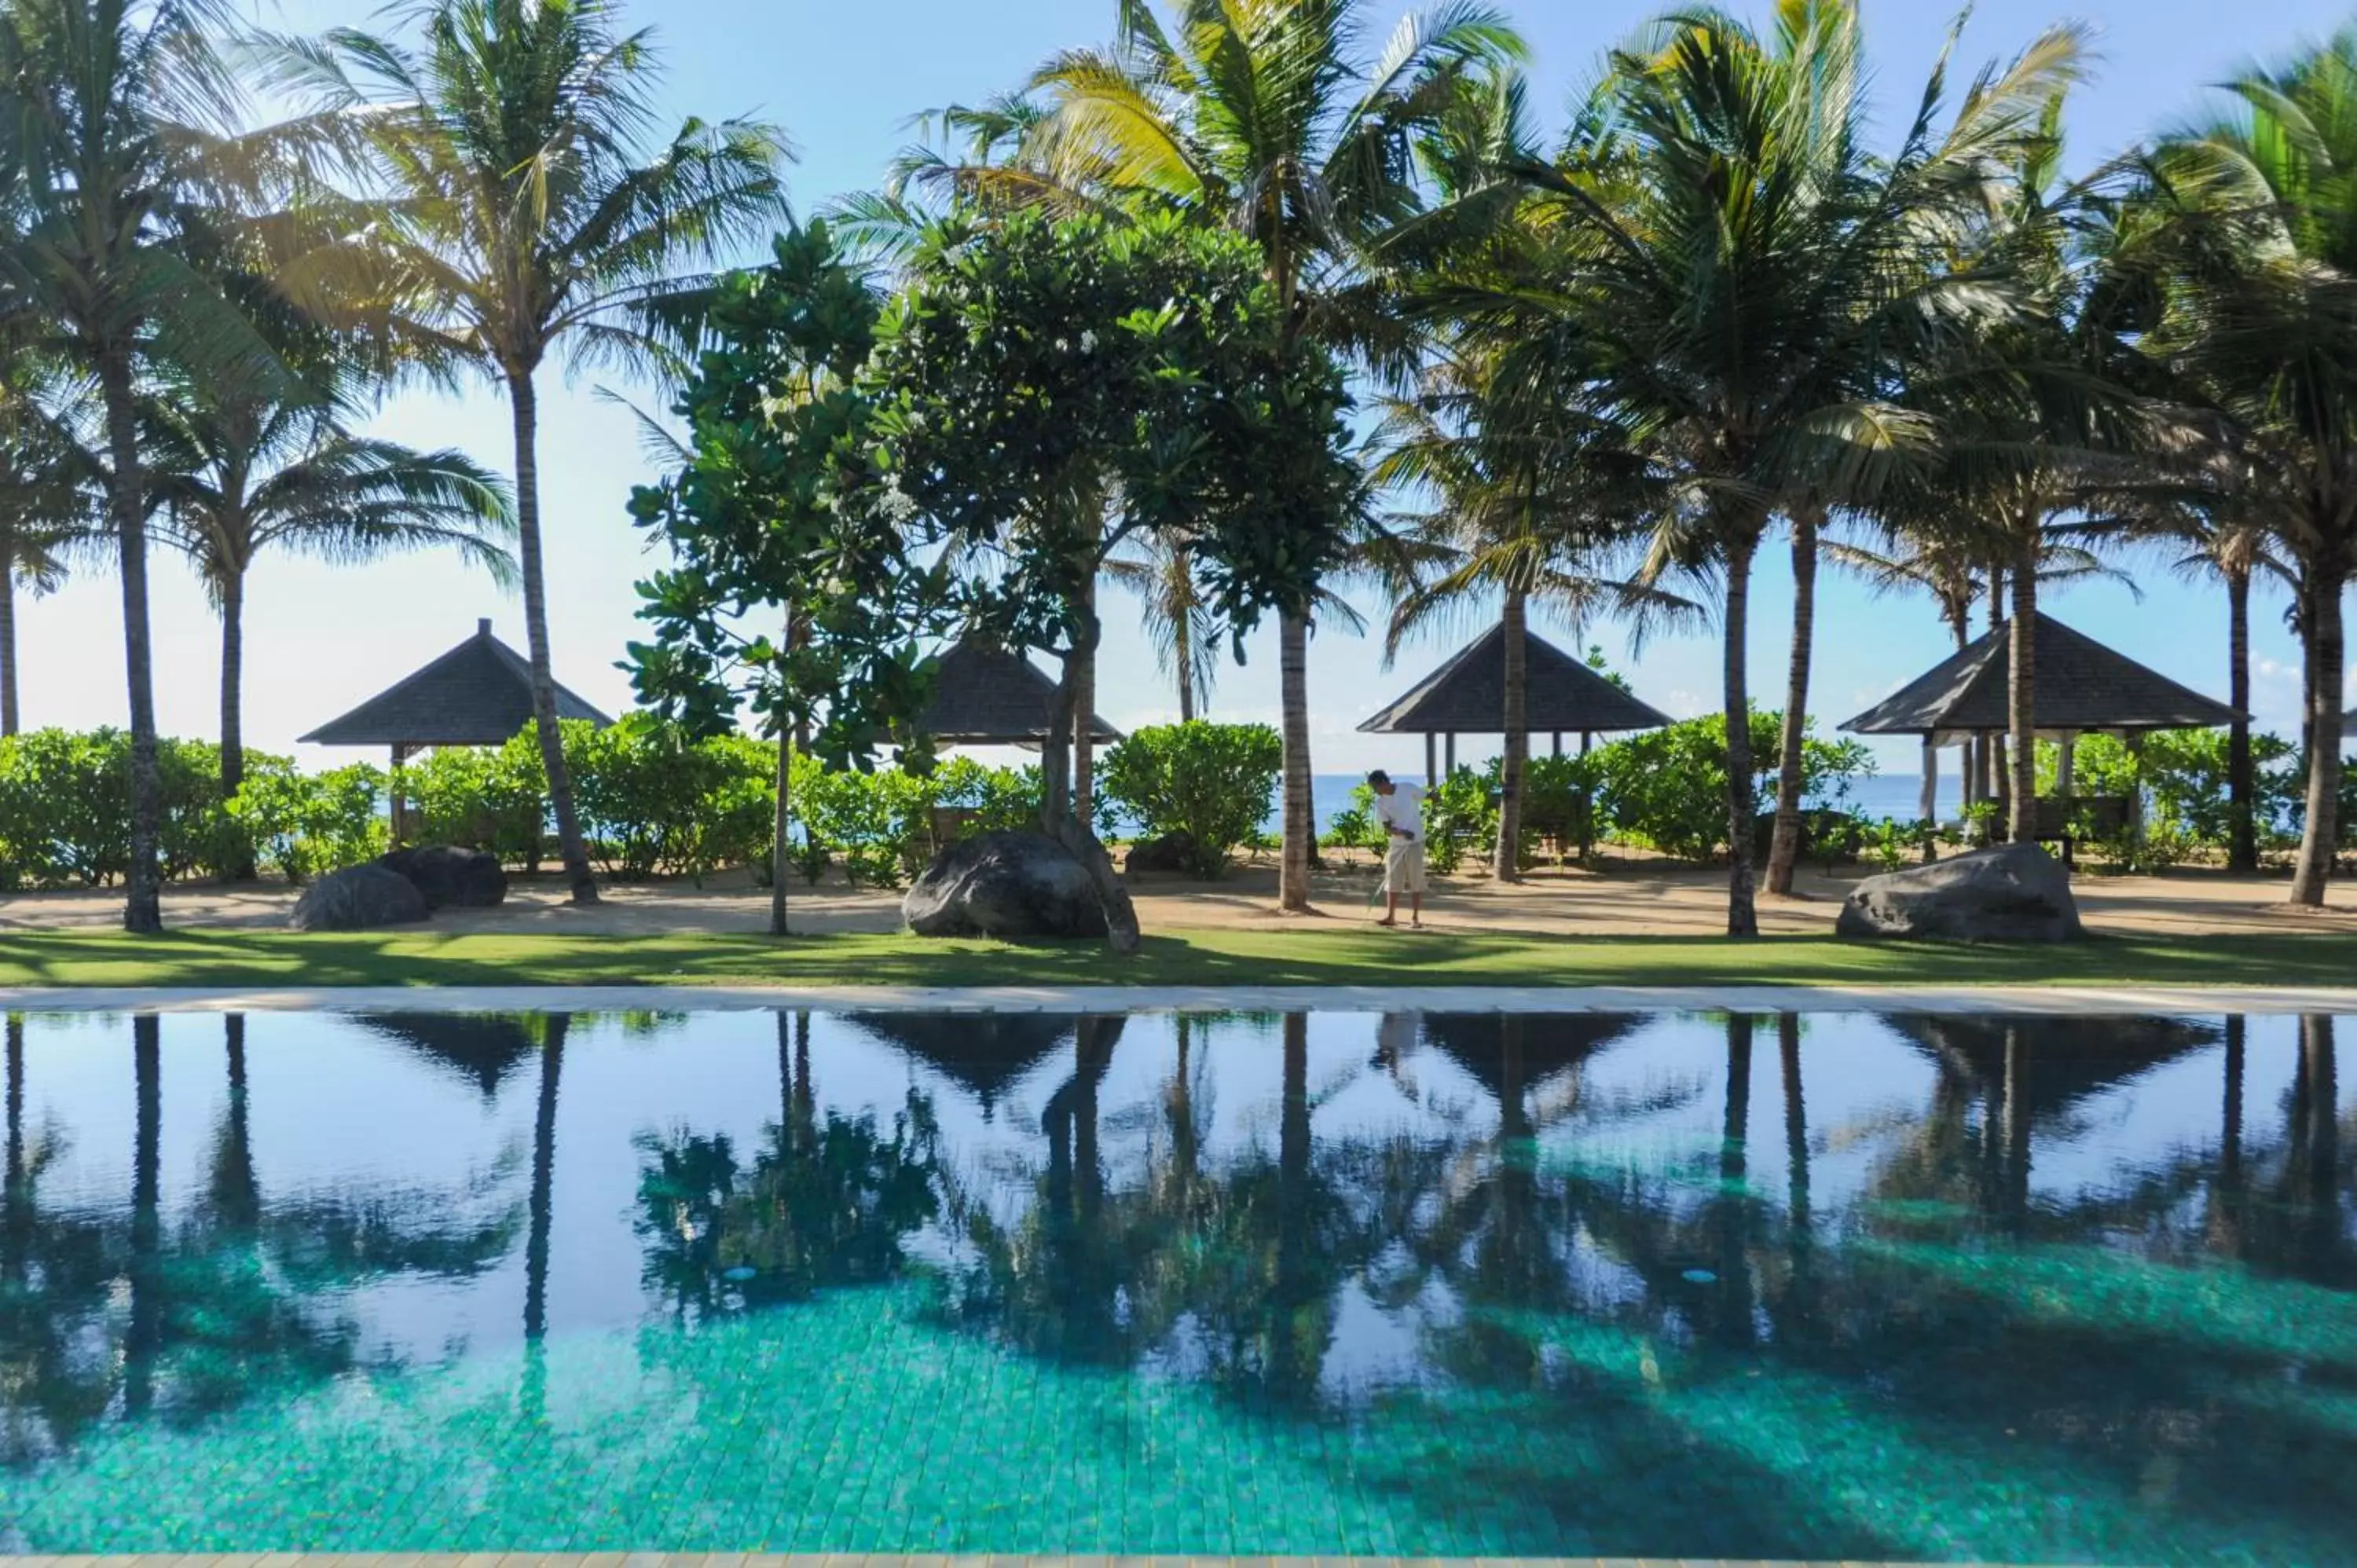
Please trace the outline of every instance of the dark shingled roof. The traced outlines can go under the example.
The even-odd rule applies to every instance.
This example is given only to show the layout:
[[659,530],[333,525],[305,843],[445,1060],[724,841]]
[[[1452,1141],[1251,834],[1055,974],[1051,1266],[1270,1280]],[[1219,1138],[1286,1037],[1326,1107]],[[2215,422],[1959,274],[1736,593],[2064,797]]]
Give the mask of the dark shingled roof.
[[[2043,732],[2144,731],[2221,726],[2233,721],[2233,710],[2173,682],[2041,613],[2036,618],[2034,726]],[[1860,734],[1912,734],[2001,731],[2008,727],[2008,628],[2001,626],[1874,707],[1839,726]]]
[[[1357,727],[1361,733],[1492,734],[1503,732],[1506,633],[1500,624],[1458,653],[1409,693]],[[1534,734],[1606,733],[1669,726],[1671,719],[1535,635],[1527,633],[1526,728]]]
[[[1009,745],[1044,742],[1049,731],[1059,685],[1024,656],[963,639],[944,653],[937,668],[932,699],[915,727],[918,733],[939,742],[973,745]],[[1099,716],[1092,715],[1093,737],[1106,743],[1121,739],[1121,734]]]
[[[308,745],[420,746],[501,745],[523,730],[533,718],[530,665],[522,657],[493,637],[489,619],[480,621],[476,635],[350,712],[300,738]],[[561,719],[587,720],[603,728],[614,721],[561,685],[556,700]]]

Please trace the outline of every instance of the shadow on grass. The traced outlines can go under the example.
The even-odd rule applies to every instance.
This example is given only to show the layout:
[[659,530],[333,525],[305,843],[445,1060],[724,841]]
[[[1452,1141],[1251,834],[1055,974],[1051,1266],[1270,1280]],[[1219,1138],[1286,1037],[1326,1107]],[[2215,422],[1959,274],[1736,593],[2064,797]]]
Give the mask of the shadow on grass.
[[21,986],[227,986],[752,984],[942,987],[1006,985],[1369,986],[1405,989],[1433,985],[1994,984],[2340,985],[2357,976],[2357,933],[2100,938],[2077,946],[2037,949],[1940,944],[1854,944],[1816,938],[1767,938],[1746,942],[1683,937],[1567,938],[1448,933],[1410,939],[1370,931],[1243,930],[1154,937],[1126,960],[1093,943],[1014,945],[854,934],[781,939],[717,934],[630,937],[411,932],[344,936],[238,931],[173,932],[156,937],[77,932],[0,938],[0,984]]

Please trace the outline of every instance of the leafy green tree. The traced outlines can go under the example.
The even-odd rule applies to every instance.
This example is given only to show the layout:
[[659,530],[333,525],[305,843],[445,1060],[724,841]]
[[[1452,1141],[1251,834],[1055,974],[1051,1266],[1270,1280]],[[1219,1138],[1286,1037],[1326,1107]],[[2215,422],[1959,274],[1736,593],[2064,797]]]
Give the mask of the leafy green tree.
[[215,47],[222,16],[211,0],[16,0],[0,13],[0,201],[15,220],[0,253],[0,316],[15,332],[10,349],[66,368],[94,388],[107,506],[122,585],[131,748],[131,847],[124,923],[133,932],[160,931],[162,805],[148,611],[148,489],[141,453],[139,392],[142,378],[167,365],[192,377],[269,373],[271,349],[199,258],[219,251],[214,234],[238,216],[223,203],[248,201],[268,188],[277,138],[260,132],[229,134],[242,104],[237,81]]
[[[963,584],[966,620],[999,646],[1038,648],[1086,663],[1102,638],[1093,589],[1108,556],[1134,536],[1184,538],[1195,552],[1213,616],[1238,639],[1265,613],[1306,613],[1361,504],[1361,476],[1344,453],[1346,394],[1332,358],[1291,332],[1250,242],[1158,213],[1122,222],[1094,216],[1058,220],[1029,209],[997,219],[956,217],[927,233],[869,369],[892,485],[912,508],[920,540],[947,544],[953,558],[987,551],[1002,570]],[[1103,848],[1073,805],[1064,762],[1080,693],[1066,681],[1048,745],[1046,824],[1092,871],[1120,948],[1136,942],[1134,910]]]
[[[1451,100],[1457,80],[1519,59],[1523,47],[1499,12],[1459,3],[1406,16],[1372,59],[1361,53],[1370,5],[1358,0],[1178,0],[1167,22],[1146,0],[1123,0],[1113,48],[1063,52],[1035,73],[1027,94],[962,121],[978,145],[1012,149],[999,160],[939,168],[936,176],[988,202],[1170,206],[1203,225],[1239,230],[1254,242],[1288,335],[1341,349],[1384,342],[1383,295],[1368,272],[1369,247],[1420,204],[1413,143]],[[1279,900],[1286,909],[1308,909],[1314,838],[1306,653],[1315,607],[1307,601],[1279,609],[1282,725],[1286,749]],[[1302,554],[1328,535],[1329,521],[1306,517]]]
[[[703,734],[732,728],[740,693],[781,739],[772,864],[790,860],[791,736],[810,734],[818,757],[835,767],[872,766],[874,749],[920,707],[927,670],[920,639],[940,626],[946,569],[913,561],[902,534],[904,505],[889,509],[869,450],[877,443],[875,400],[856,380],[875,346],[882,308],[864,273],[845,258],[822,221],[778,236],[770,265],[728,275],[716,285],[704,325],[710,345],[676,405],[689,427],[690,461],[662,483],[633,493],[632,519],[668,543],[674,564],[642,585],[642,616],[656,628],[653,641],[631,645],[635,683],[642,698]],[[771,933],[787,934],[785,877],[772,877]],[[780,635],[747,631],[746,618],[757,608]]]
[[367,315],[429,362],[475,371],[506,390],[513,424],[517,530],[537,732],[567,875],[576,902],[595,902],[596,888],[564,762],[549,644],[538,474],[536,377],[547,358],[634,370],[675,369],[676,313],[708,284],[686,270],[764,231],[784,213],[781,133],[758,122],[684,120],[667,138],[650,138],[660,74],[650,31],[623,31],[615,0],[436,0],[415,9],[416,44],[346,30],[330,35],[324,47],[282,49],[285,81],[344,117],[365,155],[351,241],[327,247],[300,275],[321,302],[359,298]]

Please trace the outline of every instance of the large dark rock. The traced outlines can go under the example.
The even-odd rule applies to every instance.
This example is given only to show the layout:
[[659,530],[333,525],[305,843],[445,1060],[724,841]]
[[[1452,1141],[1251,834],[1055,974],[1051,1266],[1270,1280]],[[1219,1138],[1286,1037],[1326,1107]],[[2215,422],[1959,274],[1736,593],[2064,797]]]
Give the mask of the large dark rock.
[[490,854],[450,846],[424,846],[394,850],[375,863],[408,879],[424,896],[430,910],[447,908],[493,908],[502,904],[508,893],[508,879],[496,856]]
[[1031,832],[993,832],[952,843],[922,874],[904,898],[903,915],[911,931],[928,937],[1051,938],[1103,938],[1108,933],[1103,905],[1087,871],[1071,854],[1049,837]]
[[1134,844],[1125,857],[1125,870],[1130,873],[1148,872],[1185,875],[1201,875],[1205,857],[1201,847],[1191,833],[1177,831],[1154,840]]
[[2084,932],[2064,867],[2041,847],[2016,843],[1968,854],[1928,865],[1866,879],[1851,893],[1838,918],[1837,934],[1852,938],[1932,938],[1972,941],[2056,942],[2081,939]]
[[425,897],[414,883],[381,865],[366,864],[328,873],[313,882],[299,897],[289,923],[303,931],[359,931],[426,921],[431,914]]

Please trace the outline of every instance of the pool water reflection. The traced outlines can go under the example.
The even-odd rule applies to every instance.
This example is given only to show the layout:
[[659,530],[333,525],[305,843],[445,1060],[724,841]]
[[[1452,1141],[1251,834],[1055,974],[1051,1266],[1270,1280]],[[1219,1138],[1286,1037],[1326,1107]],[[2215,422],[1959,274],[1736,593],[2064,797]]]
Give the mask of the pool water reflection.
[[6,1023],[5,1202],[0,1202],[0,1548],[36,1552],[636,1550],[1626,1555],[2285,1563],[2357,1561],[2357,1134],[2337,1071],[2334,1021],[1822,1016],[417,1015],[12,1017]]

